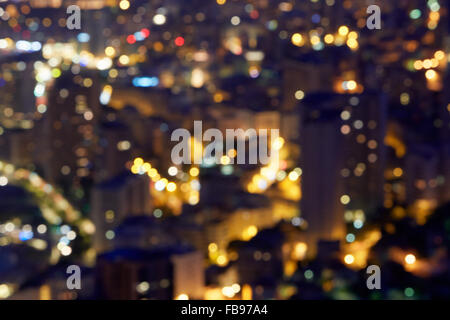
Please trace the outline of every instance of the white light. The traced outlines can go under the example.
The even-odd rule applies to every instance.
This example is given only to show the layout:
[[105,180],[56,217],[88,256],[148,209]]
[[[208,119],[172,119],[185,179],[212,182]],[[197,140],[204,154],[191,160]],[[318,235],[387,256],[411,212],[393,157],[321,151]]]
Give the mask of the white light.
[[42,234],[46,232],[47,230],[47,226],[43,224],[42,224],[38,226],[37,229],[38,233]]
[[69,256],[72,252],[72,251],[71,247],[67,246],[64,246],[61,250],[61,254],[64,256]]
[[110,58],[106,57],[101,59],[97,62],[97,66],[96,64],[98,70],[106,70],[110,68],[111,68],[112,64],[112,60]]
[[169,168],[168,171],[168,172],[170,176],[174,176],[177,175],[178,171],[179,170],[175,167],[173,166]]
[[8,180],[7,177],[3,176],[1,176],[0,179],[0,186],[2,186],[2,187],[7,185],[8,184]]
[[166,22],[166,18],[165,16],[161,14],[158,14],[153,17],[153,22],[157,25],[162,25]]

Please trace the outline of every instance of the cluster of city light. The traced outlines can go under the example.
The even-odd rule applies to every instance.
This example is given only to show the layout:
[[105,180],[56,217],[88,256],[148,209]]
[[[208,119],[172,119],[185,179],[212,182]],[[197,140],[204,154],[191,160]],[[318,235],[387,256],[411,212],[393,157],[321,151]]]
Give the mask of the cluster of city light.
[[355,240],[354,234],[347,234],[346,238],[347,242],[342,249],[344,253],[342,258],[344,263],[350,267],[358,270],[367,267],[367,260],[369,256],[370,249],[380,240],[381,236],[381,232],[378,230],[370,230],[358,236],[358,240]]
[[13,183],[21,185],[27,190],[38,198],[38,203],[44,218],[47,220],[48,224],[57,225],[61,224],[64,221],[73,225],[77,225],[80,231],[85,234],[93,234],[95,230],[93,224],[89,220],[81,218],[80,212],[73,208],[67,200],[56,190],[36,173],[25,169],[15,167],[14,165],[0,161],[0,182],[6,183]]
[[[52,255],[50,259],[50,263],[57,263],[60,255],[67,256],[73,253],[69,243],[74,240],[78,235],[68,224],[77,226],[81,233],[86,234],[94,234],[95,228],[91,221],[82,218],[79,212],[73,208],[67,200],[49,184],[35,173],[21,168],[17,168],[13,165],[0,160],[0,188],[13,184],[21,185],[22,187],[35,196],[38,205],[46,222],[35,226],[28,224],[23,224],[21,220],[17,218],[0,224],[0,247],[12,243],[22,243],[37,250],[45,250],[48,246],[48,242],[41,237],[51,230],[59,230],[51,236],[59,237],[58,242],[52,251]],[[0,287],[0,298],[6,298],[11,295],[14,291],[13,287],[2,284]],[[49,225],[60,226],[56,229],[50,229]]]
[[436,29],[439,23],[440,19],[440,15],[439,11],[441,7],[438,0],[427,0],[427,4],[430,10],[428,17],[427,26],[430,30],[432,30]]
[[[364,226],[365,220],[365,214],[363,210],[357,210],[353,211],[351,210],[347,210],[344,215],[344,218],[346,222],[351,223],[355,229],[360,229]],[[345,201],[343,202],[350,201],[350,198],[346,198],[345,195],[341,197],[341,202]],[[349,240],[354,239],[354,237],[350,236],[346,238]],[[346,241],[349,242],[354,242],[352,241]]]
[[339,80],[335,81],[334,88],[335,92],[342,93],[361,93],[365,90],[364,89],[363,85],[352,79],[348,80],[344,80],[338,79]]
[[285,161],[281,161],[281,151],[286,141],[281,137],[277,137],[273,142],[271,148],[272,150],[271,155],[275,149],[276,151],[275,156],[271,156],[268,164],[260,168],[259,172],[253,176],[250,182],[247,186],[247,190],[251,193],[261,193],[268,189],[276,180],[281,181],[285,179],[287,175],[283,170],[284,174],[280,173],[283,169]]
[[306,45],[310,44],[314,50],[321,50],[327,45],[341,46],[346,45],[352,50],[357,50],[359,47],[358,39],[359,35],[356,31],[352,31],[346,26],[344,25],[339,27],[338,31],[334,34],[330,33],[323,35],[319,31],[315,30],[311,30],[308,34],[294,33],[291,37],[291,43],[298,47],[302,47]]
[[146,39],[150,36],[150,30],[146,28],[144,28],[139,31],[138,31],[133,34],[127,36],[127,43],[132,44],[133,44],[137,42],[143,41]]
[[235,295],[241,291],[241,286],[238,284],[236,283],[229,286],[226,286],[222,288],[222,293],[225,297],[229,298],[233,298]]
[[445,67],[447,62],[447,56],[444,51],[440,50],[439,50],[434,53],[434,54],[433,58],[426,59],[422,60],[418,60],[414,61],[413,65],[415,70],[419,71],[420,70],[426,70],[425,72],[425,76],[427,80],[434,80],[438,77],[438,73],[434,69],[441,67]]
[[414,63],[414,69],[417,70],[422,70],[422,69],[426,70],[438,68],[441,64],[445,64],[446,62],[446,55],[444,51],[440,50],[439,50],[434,53],[434,54],[433,58],[421,60],[416,60]]
[[168,174],[171,176],[175,176],[181,178],[182,182],[180,186],[175,182],[161,176],[160,172],[149,163],[144,161],[141,157],[134,158],[134,160],[130,170],[133,174],[142,175],[147,175],[153,182],[153,189],[159,192],[168,191],[166,192],[173,193],[178,190],[181,192],[185,201],[192,205],[196,205],[199,201],[200,181],[196,178],[199,174],[199,169],[196,167],[191,167],[188,174],[183,172],[177,168],[173,166],[168,169]]
[[2,38],[4,39],[0,39],[0,50],[4,50],[8,52],[37,52],[41,50],[42,48],[42,44],[38,41],[32,41],[20,40],[16,42],[10,38]]
[[62,235],[58,242],[57,247],[61,255],[65,256],[69,256],[72,252],[72,248],[70,246],[70,242],[74,240],[77,236],[76,232],[72,230],[71,230],[70,226],[66,225],[62,225],[59,229],[59,231]]
[[208,246],[208,252],[210,261],[220,266],[224,266],[228,264],[229,260],[227,254],[225,250],[219,248],[219,246],[215,243],[210,243]]

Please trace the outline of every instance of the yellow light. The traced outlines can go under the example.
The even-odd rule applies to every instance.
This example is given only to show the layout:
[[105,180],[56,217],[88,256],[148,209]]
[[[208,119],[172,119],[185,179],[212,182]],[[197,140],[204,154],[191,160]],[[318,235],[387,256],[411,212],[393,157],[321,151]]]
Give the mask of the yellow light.
[[413,254],[409,254],[407,255],[406,255],[404,259],[406,263],[410,265],[415,263],[416,262],[416,258]]
[[356,81],[352,80],[351,80],[347,82],[347,86],[348,90],[355,90],[357,86],[357,85]]
[[144,162],[142,158],[138,157],[139,158],[135,158],[134,161],[134,165],[139,166],[143,165]]
[[302,260],[305,256],[307,249],[307,244],[303,242],[299,242],[301,243],[297,243],[294,248],[294,256],[296,260]]
[[295,97],[297,100],[301,100],[304,99],[305,95],[304,91],[300,90],[297,90],[295,93]]
[[327,34],[324,38],[325,43],[330,44],[332,44],[334,41],[334,36],[331,34]]
[[223,255],[219,255],[221,256],[218,256],[217,261],[218,265],[223,266],[227,264],[228,263],[228,259]]
[[158,174],[157,170],[155,168],[151,168],[147,173],[150,178],[155,178]]
[[175,183],[173,182],[169,182],[171,183],[168,183],[166,188],[168,192],[169,190],[169,192],[173,192],[175,191],[177,187]]
[[282,137],[278,137],[273,144],[273,147],[278,150],[282,148],[285,142],[285,141]]
[[195,205],[199,203],[199,198],[198,194],[194,194],[190,196],[188,200],[189,204],[191,205]]
[[299,174],[297,172],[293,171],[291,172],[290,172],[288,176],[289,180],[294,181],[298,180],[299,176]]
[[349,39],[347,42],[347,46],[352,49],[357,49],[359,44],[358,45],[358,41],[354,39]]
[[352,264],[355,260],[354,256],[350,254],[347,254],[344,258],[344,262],[347,264]]
[[110,46],[105,49],[105,54],[110,57],[113,57],[114,56],[116,52],[114,48]]
[[189,300],[189,296],[186,294],[181,294],[177,296],[175,300]]
[[8,285],[6,284],[1,284],[0,287],[0,298],[3,299],[7,298],[11,295],[11,291]]
[[440,15],[439,12],[431,12],[429,16],[430,20],[436,21],[440,19]]
[[304,42],[303,37],[301,34],[297,33],[296,33],[292,35],[291,40],[292,44],[293,44],[297,46],[302,46]]
[[208,250],[212,252],[216,252],[218,249],[218,247],[216,243],[210,243],[208,246]]
[[432,79],[436,78],[437,74],[436,71],[432,70],[428,70],[425,74],[426,78],[429,80],[434,80]]
[[219,93],[215,93],[213,97],[213,98],[216,103],[220,103],[222,102],[224,98],[222,93],[218,92]]
[[310,41],[312,45],[316,45],[316,44],[320,43],[320,37],[316,35],[315,35],[311,37]]
[[346,26],[341,26],[338,31],[341,36],[346,36],[349,32],[349,28]]
[[423,68],[423,64],[421,60],[418,60],[414,62],[414,68],[417,70],[421,70]]
[[130,2],[127,0],[122,0],[119,4],[120,9],[125,10],[127,10],[130,6]]
[[126,55],[122,55],[121,57],[120,55],[119,61],[122,65],[126,65],[129,64],[130,60],[128,56]]
[[218,0],[216,1],[218,5],[224,5],[226,2],[226,0]]
[[189,174],[193,177],[197,177],[199,174],[199,169],[195,167],[192,167],[189,172]]
[[353,31],[348,34],[348,38],[353,39],[355,39],[355,41],[358,37],[358,33],[354,31]]
[[257,234],[258,230],[256,226],[252,225],[253,226],[249,226],[247,229],[247,234],[251,237],[255,236]]
[[423,67],[426,69],[430,69],[432,66],[432,61],[431,59],[427,59],[423,61]]
[[221,157],[220,161],[222,165],[227,165],[231,162],[229,157],[225,155]]
[[344,195],[342,196],[341,196],[340,200],[343,205],[348,205],[346,204],[350,203],[350,197],[348,195]]
[[432,58],[431,60],[432,64],[432,68],[435,68],[439,66],[439,60],[435,58]]
[[227,155],[231,158],[235,158],[237,155],[237,151],[234,149],[230,149],[229,151],[228,149]]
[[151,168],[151,167],[150,163],[146,163],[148,162],[145,163],[142,165],[142,169],[144,172],[148,172]]
[[403,170],[400,168],[395,168],[393,171],[394,176],[397,177],[401,177],[403,174]]
[[435,56],[436,59],[441,60],[445,58],[445,54],[444,51],[440,50],[436,52],[434,56]]

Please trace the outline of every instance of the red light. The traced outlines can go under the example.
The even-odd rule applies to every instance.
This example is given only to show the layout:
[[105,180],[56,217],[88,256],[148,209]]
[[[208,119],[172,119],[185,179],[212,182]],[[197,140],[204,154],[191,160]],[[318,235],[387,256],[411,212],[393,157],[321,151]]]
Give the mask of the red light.
[[127,38],[127,42],[130,44],[134,44],[136,41],[136,39],[134,35],[129,35]]
[[258,11],[254,10],[252,11],[251,11],[250,16],[252,19],[256,19],[260,16],[259,15]]
[[142,28],[144,29],[141,29],[141,33],[143,34],[145,38],[149,37],[150,33],[150,30],[146,28]]
[[183,46],[185,42],[184,38],[182,37],[177,37],[175,40],[175,45],[181,47],[179,46]]

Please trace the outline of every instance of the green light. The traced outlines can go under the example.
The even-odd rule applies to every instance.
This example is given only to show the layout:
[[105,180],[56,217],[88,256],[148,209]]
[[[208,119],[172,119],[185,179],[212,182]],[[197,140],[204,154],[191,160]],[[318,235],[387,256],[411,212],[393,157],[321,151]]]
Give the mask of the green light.
[[411,11],[410,14],[410,18],[413,19],[418,19],[420,18],[422,14],[420,10],[419,9],[415,9]]
[[307,280],[311,280],[314,276],[314,274],[312,270],[306,270],[304,274],[304,275]]
[[408,289],[407,287],[404,291],[405,296],[409,297],[413,297],[415,292],[413,288],[408,287]]

